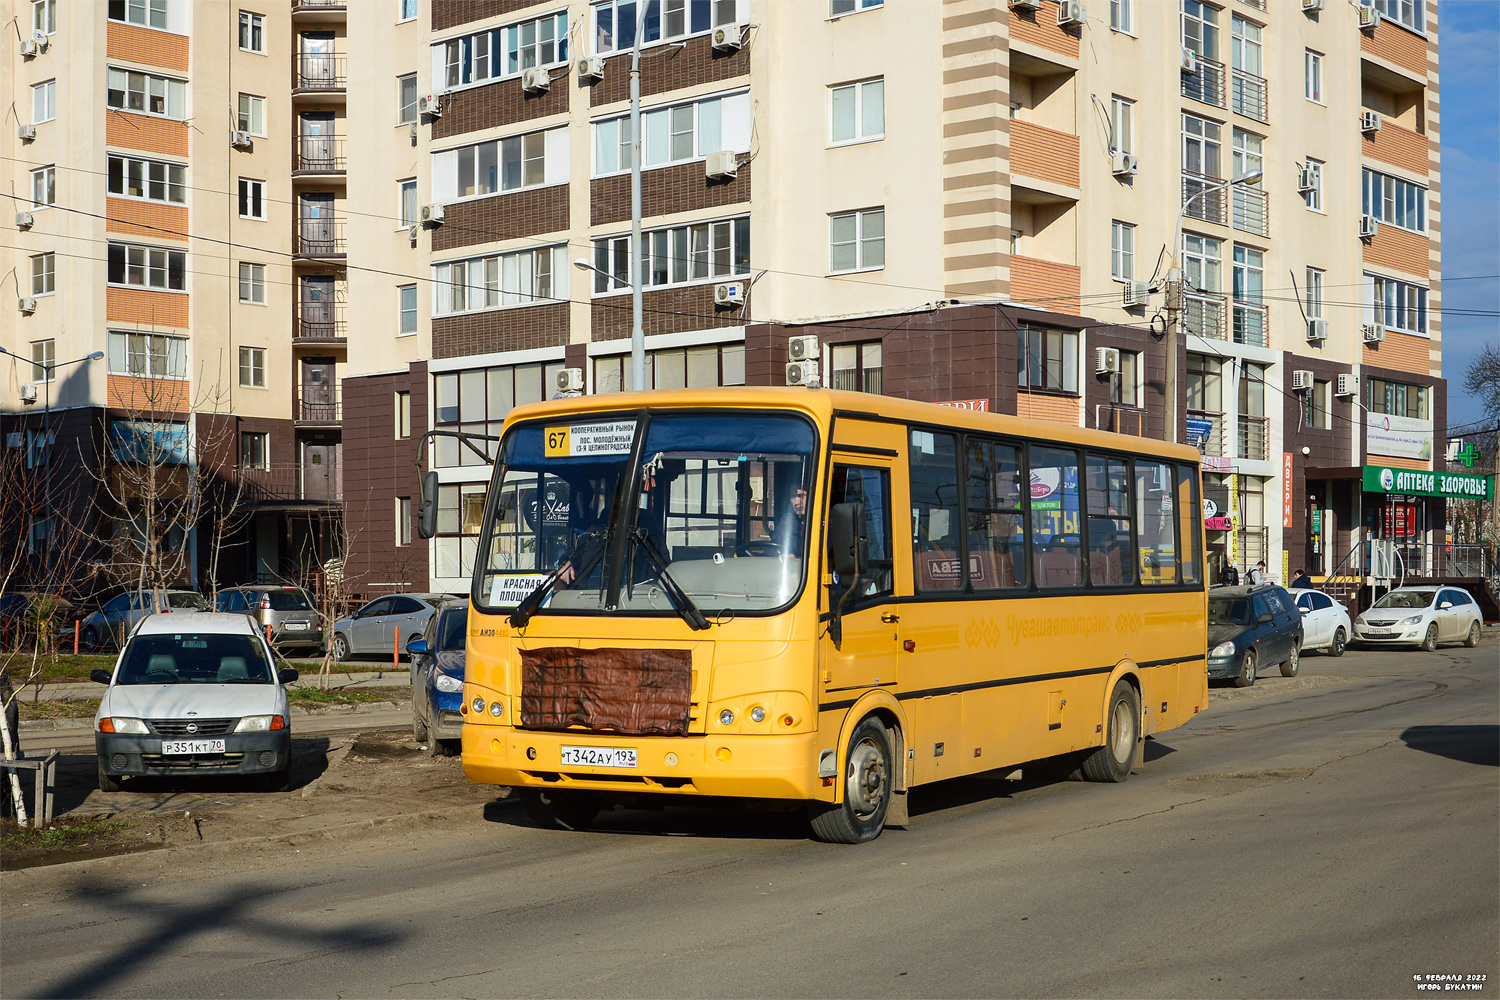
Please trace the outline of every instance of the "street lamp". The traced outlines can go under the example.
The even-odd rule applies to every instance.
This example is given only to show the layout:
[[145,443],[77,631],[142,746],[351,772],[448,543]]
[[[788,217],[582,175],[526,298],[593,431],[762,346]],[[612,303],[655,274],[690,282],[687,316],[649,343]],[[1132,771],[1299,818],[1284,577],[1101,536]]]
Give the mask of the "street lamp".
[[53,380],[53,374],[58,368],[103,359],[106,355],[101,351],[95,351],[82,358],[61,362],[47,363],[24,359],[0,345],[0,354],[8,355],[43,371],[44,375],[44,422],[42,440],[44,472],[44,514],[43,521],[47,527],[47,544],[44,548],[45,587],[50,590],[51,584],[51,558],[53,534],[50,512],[50,461],[51,447],[50,424],[50,386]]
[[1167,335],[1166,345],[1167,353],[1166,410],[1169,442],[1178,442],[1177,368],[1178,344],[1180,339],[1183,286],[1183,277],[1179,259],[1183,222],[1187,208],[1196,200],[1211,192],[1223,190],[1229,187],[1257,182],[1263,175],[1263,170],[1255,169],[1205,187],[1184,200],[1175,224],[1170,263],[1166,283]]

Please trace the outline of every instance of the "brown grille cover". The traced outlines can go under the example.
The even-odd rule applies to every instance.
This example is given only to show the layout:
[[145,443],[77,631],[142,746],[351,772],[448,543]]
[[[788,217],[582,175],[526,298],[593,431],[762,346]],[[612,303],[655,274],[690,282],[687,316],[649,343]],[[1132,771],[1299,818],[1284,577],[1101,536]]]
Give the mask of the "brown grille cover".
[[608,730],[631,735],[685,735],[689,727],[692,672],[692,659],[690,650],[555,647],[522,651],[521,725],[541,729],[564,729],[579,724],[597,732]]

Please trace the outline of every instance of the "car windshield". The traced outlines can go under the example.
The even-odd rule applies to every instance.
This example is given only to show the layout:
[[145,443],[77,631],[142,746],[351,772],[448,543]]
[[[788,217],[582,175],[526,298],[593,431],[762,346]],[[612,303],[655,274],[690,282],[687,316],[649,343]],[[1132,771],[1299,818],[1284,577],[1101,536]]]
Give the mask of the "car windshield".
[[442,618],[439,640],[439,651],[463,650],[465,646],[468,606],[449,610]]
[[1247,598],[1221,599],[1210,599],[1208,607],[1208,624],[1213,625],[1249,625],[1251,620],[1251,601]]
[[175,609],[199,609],[206,610],[209,606],[201,595],[188,592],[172,592],[167,594],[167,602],[169,607]]
[[123,685],[194,684],[234,683],[239,684],[274,684],[275,677],[259,643],[249,635],[212,633],[162,633],[136,636],[128,645],[122,658],[116,682]]
[[1373,605],[1373,609],[1417,609],[1426,608],[1432,605],[1435,592],[1411,591],[1394,591],[1383,596]]
[[265,597],[271,610],[282,611],[311,610],[313,606],[304,593],[299,590],[276,590],[266,592]]

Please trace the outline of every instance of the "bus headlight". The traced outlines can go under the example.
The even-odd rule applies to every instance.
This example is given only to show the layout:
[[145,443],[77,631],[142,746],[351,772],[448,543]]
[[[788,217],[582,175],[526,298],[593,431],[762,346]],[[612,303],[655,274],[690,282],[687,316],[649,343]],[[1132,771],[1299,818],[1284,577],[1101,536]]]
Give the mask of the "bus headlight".
[[472,704],[473,711],[477,714],[482,714],[485,709],[485,703],[483,698],[479,697],[474,697]]
[[756,723],[760,723],[764,721],[766,717],[766,712],[764,708],[760,706],[755,706],[748,713],[751,720]]
[[720,724],[727,727],[733,725],[735,718],[734,712],[727,708],[720,711],[718,719]]
[[500,717],[503,711],[503,707],[501,702],[497,701],[490,704],[489,710],[492,717]]

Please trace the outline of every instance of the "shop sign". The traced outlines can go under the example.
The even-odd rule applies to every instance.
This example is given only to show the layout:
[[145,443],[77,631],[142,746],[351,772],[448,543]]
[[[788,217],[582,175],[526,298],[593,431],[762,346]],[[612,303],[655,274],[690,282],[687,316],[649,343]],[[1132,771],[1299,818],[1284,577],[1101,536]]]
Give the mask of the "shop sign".
[[1292,492],[1293,460],[1293,452],[1284,452],[1282,474],[1283,508],[1283,528],[1289,528],[1293,526]]
[[1433,424],[1431,420],[1395,415],[1370,413],[1367,418],[1366,441],[1368,453],[1426,460],[1432,457]]
[[967,400],[961,400],[939,401],[937,405],[980,412],[988,412],[988,399],[969,399]]
[[1233,522],[1231,517],[1225,516],[1206,517],[1205,524],[1205,530],[1233,530]]
[[1494,496],[1494,477],[1467,473],[1425,471],[1366,465],[1363,469],[1363,488],[1365,492],[1463,499],[1491,500]]
[[1232,460],[1224,457],[1205,456],[1200,459],[1201,470],[1205,472],[1222,473],[1232,472]]

